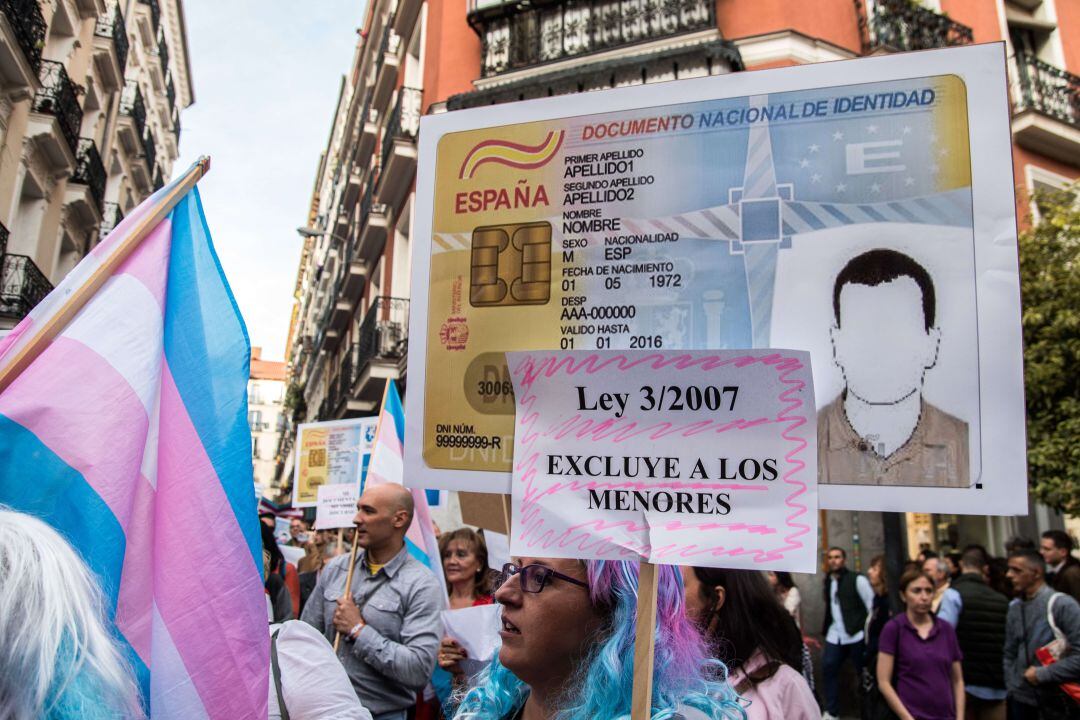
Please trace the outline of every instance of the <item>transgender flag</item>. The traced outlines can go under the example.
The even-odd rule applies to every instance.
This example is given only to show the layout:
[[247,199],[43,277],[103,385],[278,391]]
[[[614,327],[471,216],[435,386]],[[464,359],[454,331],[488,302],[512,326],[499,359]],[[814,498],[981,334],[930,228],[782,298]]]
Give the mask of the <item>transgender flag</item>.
[[[403,460],[404,414],[399,394],[394,380],[388,380],[364,485],[388,483],[403,485]],[[443,584],[445,583],[441,565],[441,558],[425,491],[421,489],[410,488],[415,507],[414,518],[406,536],[406,544],[411,554],[431,569]]]
[[41,518],[62,532],[100,579],[117,634],[125,645],[152,719],[267,718],[269,644],[246,404],[249,352],[246,330],[213,249],[191,170],[184,178],[159,191],[133,212],[0,345],[0,367],[7,366],[38,330],[62,313],[64,304],[134,236],[165,203],[175,203],[50,344],[0,393],[0,502]]

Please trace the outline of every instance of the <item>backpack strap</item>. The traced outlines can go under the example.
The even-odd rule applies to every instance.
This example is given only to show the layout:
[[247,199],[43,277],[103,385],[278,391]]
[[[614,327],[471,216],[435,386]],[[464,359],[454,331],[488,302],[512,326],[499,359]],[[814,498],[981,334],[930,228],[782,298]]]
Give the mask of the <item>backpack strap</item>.
[[1060,592],[1054,592],[1048,602],[1047,607],[1047,620],[1055,639],[1065,641],[1065,634],[1058,628],[1053,615],[1053,607],[1055,600],[1063,594]]
[[280,713],[282,720],[291,720],[284,700],[279,663],[277,645],[277,638],[281,629],[280,627],[271,635],[271,662],[272,672]]

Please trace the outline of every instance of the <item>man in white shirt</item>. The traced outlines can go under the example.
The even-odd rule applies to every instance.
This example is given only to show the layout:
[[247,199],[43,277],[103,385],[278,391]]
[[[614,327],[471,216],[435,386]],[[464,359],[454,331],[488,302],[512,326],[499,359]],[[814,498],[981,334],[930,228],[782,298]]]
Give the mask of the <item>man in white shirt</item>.
[[840,672],[844,663],[850,659],[855,668],[856,678],[861,675],[864,659],[865,646],[863,629],[873,603],[874,592],[866,576],[852,572],[846,568],[846,551],[838,547],[832,547],[827,551],[826,560],[828,573],[823,586],[824,599],[827,607],[822,630],[826,640],[824,652],[824,674],[826,710],[822,720],[838,720],[840,710]]

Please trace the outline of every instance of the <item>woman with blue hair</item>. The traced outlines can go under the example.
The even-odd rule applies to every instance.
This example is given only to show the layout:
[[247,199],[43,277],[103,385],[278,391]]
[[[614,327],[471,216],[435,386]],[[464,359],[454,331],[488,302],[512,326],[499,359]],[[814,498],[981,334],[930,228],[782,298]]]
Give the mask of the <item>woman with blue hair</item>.
[[144,718],[132,670],[107,626],[105,601],[96,578],[61,535],[41,520],[0,506],[0,718],[7,720],[103,720]]
[[[622,561],[585,561],[565,559],[521,558],[518,564],[505,565],[494,599],[502,605],[502,644],[496,660],[476,678],[462,700],[454,720],[614,720],[630,717],[633,676],[633,655],[638,584],[638,563]],[[702,638],[685,614],[683,585],[677,569],[669,566],[659,567],[652,715],[653,720],[736,719],[745,717],[735,695],[724,680],[726,672],[721,663],[710,658]]]

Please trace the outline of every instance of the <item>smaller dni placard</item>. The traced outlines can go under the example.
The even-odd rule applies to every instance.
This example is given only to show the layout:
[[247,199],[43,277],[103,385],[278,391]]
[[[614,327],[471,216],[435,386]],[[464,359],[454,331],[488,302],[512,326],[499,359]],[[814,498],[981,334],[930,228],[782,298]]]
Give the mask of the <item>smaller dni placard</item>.
[[516,397],[511,548],[515,556],[646,560],[657,563],[815,572],[817,547],[817,464],[816,419],[810,356],[808,352],[774,349],[710,351],[538,351],[506,353]]

